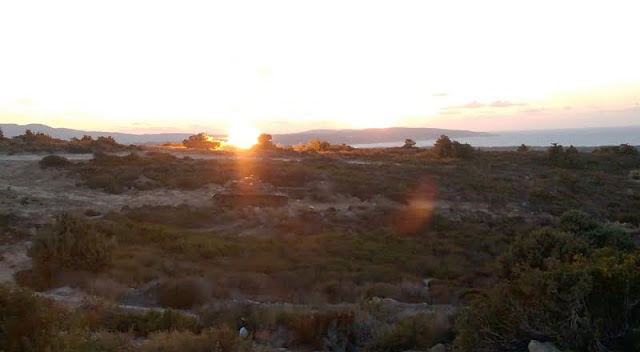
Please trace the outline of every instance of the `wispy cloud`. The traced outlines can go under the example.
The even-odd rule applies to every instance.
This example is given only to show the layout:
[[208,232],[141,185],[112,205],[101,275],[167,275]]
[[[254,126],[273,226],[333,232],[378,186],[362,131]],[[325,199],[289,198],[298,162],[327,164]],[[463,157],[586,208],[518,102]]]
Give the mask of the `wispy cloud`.
[[470,109],[472,109],[484,107],[486,106],[486,104],[475,101],[468,103],[461,106],[459,106],[459,108]]
[[437,92],[433,94],[432,95],[432,96],[437,97],[444,97],[448,96],[448,93],[444,92]]
[[488,106],[493,107],[501,108],[505,107],[522,106],[527,105],[524,103],[515,103],[508,101],[507,101],[498,100],[493,102]]

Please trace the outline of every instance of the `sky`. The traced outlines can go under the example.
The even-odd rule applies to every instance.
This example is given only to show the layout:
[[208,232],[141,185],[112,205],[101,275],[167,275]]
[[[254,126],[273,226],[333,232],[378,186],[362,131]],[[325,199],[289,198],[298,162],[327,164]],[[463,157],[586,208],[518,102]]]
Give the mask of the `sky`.
[[399,126],[452,128],[485,131],[640,125],[640,49],[638,45],[640,1],[374,1],[299,1],[210,1],[0,1],[0,123],[41,123],[56,127],[125,132],[196,131],[220,132],[239,122],[273,134],[319,128],[357,128]]

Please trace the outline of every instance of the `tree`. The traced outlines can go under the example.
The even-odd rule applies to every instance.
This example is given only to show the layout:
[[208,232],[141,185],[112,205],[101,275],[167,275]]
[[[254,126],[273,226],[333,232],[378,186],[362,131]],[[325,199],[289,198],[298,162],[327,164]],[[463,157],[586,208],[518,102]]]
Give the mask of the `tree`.
[[470,144],[466,143],[461,143],[457,141],[452,141],[447,135],[442,135],[435,143],[433,149],[434,154],[439,157],[444,158],[450,157],[459,158],[467,158],[472,156],[474,152],[474,148]]
[[522,144],[517,148],[517,152],[527,152],[531,149],[529,147],[524,144]]
[[187,148],[200,149],[206,149],[206,150],[218,148],[220,146],[220,142],[215,140],[209,136],[205,133],[199,133],[199,134],[191,136],[183,141],[183,145]]
[[437,157],[451,157],[452,155],[452,143],[451,139],[447,136],[445,135],[441,135],[436,141],[433,148],[433,151]]
[[258,140],[258,146],[261,148],[267,149],[269,148],[273,148],[274,146],[272,139],[272,135],[270,134],[263,133],[259,135]]
[[0,128],[0,140],[4,140],[5,139],[3,131],[1,127]]
[[331,145],[329,142],[318,139],[312,139],[314,140],[309,140],[307,143],[307,149],[317,151],[327,151],[330,149]]
[[556,143],[552,143],[552,146],[547,149],[547,152],[549,160],[552,164],[557,166],[561,164],[563,164],[562,163],[564,159],[564,150],[563,146]]
[[411,148],[415,147],[416,143],[416,142],[411,139],[406,139],[404,143],[403,148]]

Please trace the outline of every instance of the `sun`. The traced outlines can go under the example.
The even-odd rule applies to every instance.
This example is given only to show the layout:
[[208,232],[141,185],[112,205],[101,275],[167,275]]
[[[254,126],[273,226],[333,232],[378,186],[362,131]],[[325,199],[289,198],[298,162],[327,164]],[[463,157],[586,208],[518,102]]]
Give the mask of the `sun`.
[[260,132],[248,123],[234,123],[229,127],[228,134],[228,139],[227,144],[240,148],[246,149],[251,147],[257,143]]

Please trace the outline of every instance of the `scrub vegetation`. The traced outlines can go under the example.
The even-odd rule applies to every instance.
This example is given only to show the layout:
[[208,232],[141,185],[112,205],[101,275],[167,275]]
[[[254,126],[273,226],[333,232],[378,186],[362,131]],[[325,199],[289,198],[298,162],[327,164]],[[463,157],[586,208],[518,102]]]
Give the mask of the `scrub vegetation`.
[[[521,146],[517,151],[482,151],[443,136],[433,148],[404,147],[380,149],[357,149],[316,141],[290,148],[264,147],[232,153],[218,150],[204,151],[208,158],[195,158],[165,151],[133,152],[125,155],[97,152],[90,161],[76,162],[47,157],[40,164],[49,172],[75,179],[76,187],[114,198],[156,192],[211,192],[229,182],[251,176],[289,195],[289,205],[278,207],[236,207],[210,202],[195,204],[153,204],[112,209],[66,209],[48,222],[35,225],[27,218],[9,214],[0,216],[0,230],[9,246],[28,237],[31,268],[15,274],[16,285],[0,285],[0,351],[272,351],[276,350],[375,351],[427,350],[439,343],[458,351],[523,351],[531,340],[550,342],[565,351],[631,351],[640,349],[640,212],[640,184],[634,176],[640,165],[637,149],[627,145],[600,148],[588,153],[555,144],[544,152]],[[86,298],[72,304],[53,294],[64,287]],[[244,326],[248,336],[237,333]]]

